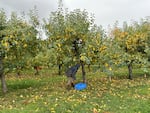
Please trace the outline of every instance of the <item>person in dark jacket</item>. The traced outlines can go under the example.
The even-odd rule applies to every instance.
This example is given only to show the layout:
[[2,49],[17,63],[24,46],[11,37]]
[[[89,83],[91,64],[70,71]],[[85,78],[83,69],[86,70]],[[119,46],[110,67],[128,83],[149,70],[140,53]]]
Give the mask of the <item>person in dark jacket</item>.
[[70,86],[73,87],[74,87],[74,82],[76,79],[76,74],[79,68],[80,68],[80,64],[76,64],[76,65],[71,67],[66,71],[66,75],[68,79],[67,85],[68,89]]

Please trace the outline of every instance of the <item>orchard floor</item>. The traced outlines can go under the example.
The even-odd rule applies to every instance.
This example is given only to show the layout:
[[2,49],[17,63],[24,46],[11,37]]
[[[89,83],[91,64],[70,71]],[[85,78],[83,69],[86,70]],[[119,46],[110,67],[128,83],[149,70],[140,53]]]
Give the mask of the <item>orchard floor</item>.
[[[0,113],[150,113],[150,76],[144,77],[143,75],[134,77],[133,80],[129,80],[125,77],[119,77],[116,75],[122,74],[121,71],[115,74],[110,83],[106,76],[101,73],[87,73],[87,82],[88,86],[85,90],[79,91],[72,89],[68,91],[66,88],[66,76],[57,76],[56,74],[48,72],[46,73],[43,71],[40,75],[36,76],[31,74],[26,74],[16,78],[13,74],[6,75],[6,79],[9,91],[5,96],[1,91],[0,94]],[[77,75],[77,82],[81,82],[80,71]]]

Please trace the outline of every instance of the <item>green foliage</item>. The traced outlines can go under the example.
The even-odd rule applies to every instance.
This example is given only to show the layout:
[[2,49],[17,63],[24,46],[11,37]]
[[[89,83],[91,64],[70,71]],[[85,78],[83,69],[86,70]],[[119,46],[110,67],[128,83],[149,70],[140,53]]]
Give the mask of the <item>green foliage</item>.
[[[149,30],[150,25],[149,22],[149,18],[144,19],[139,22],[134,22],[133,24],[129,25],[125,22],[121,29],[116,26],[112,29],[112,34],[106,35],[102,27],[95,25],[93,15],[91,15],[85,10],[76,9],[72,11],[64,10],[63,5],[61,0],[60,0],[58,6],[58,10],[50,13],[50,17],[46,20],[46,18],[43,25],[45,31],[48,38],[44,41],[37,38],[38,32],[41,28],[39,20],[38,12],[35,6],[33,10],[29,11],[28,15],[29,19],[23,17],[19,17],[15,12],[12,12],[10,20],[9,18],[8,20],[4,10],[0,10],[0,42],[1,56],[5,56],[4,60],[5,68],[5,72],[8,72],[10,70],[21,69],[26,67],[30,67],[35,65],[48,66],[61,66],[62,69],[64,69],[81,61],[88,65],[97,65],[97,69],[105,70],[109,73],[113,73],[113,68],[122,65],[129,65],[131,62],[141,64],[141,67],[148,67],[148,61],[146,61],[150,59],[150,43],[149,39],[150,35]],[[74,44],[75,41],[79,43]]]
[[[52,12],[48,21],[45,21],[45,27],[47,34],[50,47],[49,49],[53,49],[54,50],[54,54],[53,52],[52,57],[56,56],[54,57],[56,58],[52,58],[51,61],[51,62],[55,63],[52,65],[58,65],[65,66],[65,68],[69,66],[77,63],[81,60],[89,64],[90,62],[89,58],[84,54],[88,52],[86,49],[85,45],[90,39],[91,38],[89,34],[90,34],[90,28],[93,24],[93,20],[91,16],[90,18],[88,12],[84,11],[82,11],[79,9],[69,12],[63,10],[60,6],[56,12]],[[53,60],[56,60],[57,62],[56,64]]]
[[[29,57],[35,56],[37,53],[39,49],[39,41],[36,36],[37,36],[37,31],[35,27],[36,26],[30,26],[32,25],[28,24],[26,20],[22,18],[17,16],[17,13],[13,12],[12,11],[11,17],[9,20],[5,20],[5,23],[7,27],[3,31],[3,38],[1,41],[1,50],[4,54],[4,60],[5,72],[10,71],[15,69],[20,71],[23,68],[27,67],[28,62],[30,58]],[[3,14],[2,17],[4,17]]]
[[[141,23],[136,22],[129,26],[125,23],[123,28],[118,28],[116,25],[112,32],[114,40],[114,41],[112,42],[117,43],[118,47],[121,51],[119,51],[121,57],[118,60],[122,59],[121,60],[122,63],[126,63],[126,64],[131,70],[129,70],[129,75],[133,74],[132,73],[132,66],[133,63],[137,64],[141,64],[141,68],[142,66],[147,67],[148,65],[148,60],[147,56],[145,52],[147,51],[148,53],[148,41],[149,27],[149,23],[146,19],[145,21],[141,21]],[[117,49],[116,47],[115,49]]]
[[[142,62],[141,59],[144,60],[144,58],[143,58],[145,54],[144,50],[145,51],[146,50],[148,43],[147,45],[148,38],[148,34],[149,30],[148,32],[149,27],[147,25],[148,25],[149,24],[145,25],[145,20],[144,22],[143,20],[140,24],[136,22],[133,25],[129,26],[127,24],[125,25],[127,26],[122,29],[120,29],[116,27],[113,32],[116,44],[117,42],[120,48],[121,47],[124,52],[121,54],[124,54],[123,59],[124,57],[124,61],[129,61],[133,60],[138,62]],[[146,28],[145,26],[147,26]],[[149,21],[146,21],[147,22]]]

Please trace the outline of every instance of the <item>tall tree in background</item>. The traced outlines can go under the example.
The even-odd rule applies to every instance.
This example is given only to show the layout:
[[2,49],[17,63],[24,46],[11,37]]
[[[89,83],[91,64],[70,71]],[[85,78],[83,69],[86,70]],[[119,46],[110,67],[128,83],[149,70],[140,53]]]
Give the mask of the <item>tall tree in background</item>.
[[46,33],[48,37],[49,47],[49,49],[54,50],[55,55],[51,55],[56,57],[50,60],[53,60],[51,61],[55,60],[57,60],[53,62],[54,64],[52,65],[57,65],[58,67],[58,73],[60,76],[62,68],[64,61],[65,60],[63,60],[65,56],[64,55],[63,51],[62,50],[63,47],[65,47],[64,41],[65,25],[65,20],[64,13],[62,7],[62,1],[60,1],[59,4],[58,10],[54,12],[51,13],[47,23],[45,20],[45,27]]
[[8,22],[8,26],[9,26],[7,35],[6,36],[3,41],[4,42],[8,43],[8,46],[9,50],[5,55],[5,64],[8,71],[10,71],[16,69],[17,73],[17,75],[20,75],[21,70],[27,67],[28,64],[29,66],[29,60],[37,54],[38,50],[39,41],[37,38],[37,33],[36,26],[39,24],[35,22],[35,19],[33,14],[28,15],[30,16],[31,23],[30,24],[22,18],[18,17],[16,13],[12,12],[11,17]]
[[127,23],[124,23],[124,27],[122,29],[117,27],[114,28],[113,32],[115,43],[118,43],[119,46],[118,47],[122,49],[122,53],[119,53],[122,55],[121,60],[127,65],[129,73],[129,79],[132,79],[132,71],[133,65],[134,63],[139,64],[139,63],[142,64],[147,62],[147,60],[145,56],[145,51],[147,44],[147,32],[143,32],[142,28],[143,30],[142,24],[138,24],[136,21],[135,23],[132,24],[134,25],[127,25]]
[[6,92],[7,90],[4,78],[4,74],[13,70],[15,70],[19,76],[22,69],[23,69],[29,65],[30,58],[34,57],[37,53],[39,50],[39,39],[37,39],[37,32],[36,27],[37,23],[36,22],[33,14],[31,14],[32,18],[29,18],[33,21],[30,23],[28,23],[24,18],[18,17],[16,13],[14,12],[11,13],[11,18],[8,20],[6,20],[6,16],[4,11],[1,11],[0,14],[1,22],[0,20],[1,28],[0,35],[1,39],[0,46],[1,51],[0,55],[1,63],[0,63],[2,86],[3,92]]

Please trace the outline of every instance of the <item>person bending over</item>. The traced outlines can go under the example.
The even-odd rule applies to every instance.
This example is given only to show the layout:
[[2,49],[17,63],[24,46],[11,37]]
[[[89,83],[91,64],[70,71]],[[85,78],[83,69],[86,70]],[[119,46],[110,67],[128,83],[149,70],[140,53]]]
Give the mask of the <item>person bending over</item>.
[[80,64],[76,64],[76,65],[71,67],[66,71],[66,75],[68,80],[67,84],[67,88],[74,87],[74,82],[76,79],[76,74],[79,68],[80,68]]

